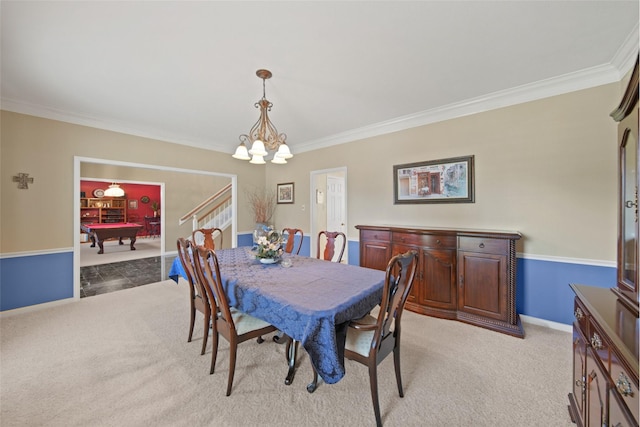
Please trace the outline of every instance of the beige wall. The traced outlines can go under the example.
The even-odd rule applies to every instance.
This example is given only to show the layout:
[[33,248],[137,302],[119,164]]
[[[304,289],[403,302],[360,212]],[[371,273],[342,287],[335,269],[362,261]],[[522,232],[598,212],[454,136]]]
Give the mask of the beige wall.
[[[357,239],[356,224],[389,224],[515,230],[524,234],[517,251],[535,255],[615,261],[617,168],[616,124],[608,115],[618,104],[621,93],[620,84],[611,84],[599,87],[447,121],[298,155],[285,168],[269,167],[267,174],[270,183],[295,181],[296,205],[279,205],[276,223],[294,222],[306,230],[309,226],[309,212],[300,212],[301,203],[309,204],[309,171],[346,166],[348,171],[348,209],[349,239]],[[467,155],[475,155],[475,204],[393,205],[393,165]],[[305,220],[302,224],[294,219],[302,213]]]
[[[73,233],[74,203],[73,182],[74,156],[171,167],[238,175],[239,188],[264,179],[264,169],[233,159],[227,154],[205,150],[134,136],[25,115],[2,111],[0,147],[1,186],[0,193],[0,253],[53,250],[73,247]],[[178,183],[166,185],[166,207],[172,215],[165,222],[165,227],[170,222],[177,223],[180,202],[184,192]],[[239,197],[238,230],[253,229],[251,214],[244,205],[245,197]],[[10,178],[19,172],[27,172],[35,180],[28,190],[19,190]],[[167,172],[141,172],[140,178],[160,182],[168,182],[172,175]],[[167,235],[166,250],[172,250],[174,245]],[[104,175],[111,175],[112,168],[105,168]]]
[[[240,213],[238,230],[252,230],[252,219],[242,192],[246,186],[264,180],[273,188],[280,182],[295,182],[295,204],[278,206],[274,222],[277,228],[293,224],[307,231],[310,225],[310,171],[347,166],[349,239],[357,239],[356,224],[390,224],[516,230],[525,236],[518,249],[526,254],[611,261],[615,260],[617,168],[616,124],[608,115],[617,105],[621,92],[620,83],[603,86],[332,147],[298,154],[285,165],[256,166],[232,159],[229,155],[3,111],[0,147],[2,174],[0,220],[0,251],[4,253],[72,247],[73,243],[73,156],[109,159],[234,174],[238,175]],[[471,204],[393,205],[392,165],[474,154],[476,203]],[[36,179],[28,191],[17,189],[10,177],[19,172],[27,172]],[[167,198],[175,197],[174,190],[167,187]]]

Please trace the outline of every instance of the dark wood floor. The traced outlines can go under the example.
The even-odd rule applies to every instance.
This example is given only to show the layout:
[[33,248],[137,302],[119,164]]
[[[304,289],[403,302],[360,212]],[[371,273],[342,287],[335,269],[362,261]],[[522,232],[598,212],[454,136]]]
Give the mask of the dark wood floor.
[[80,267],[80,273],[81,287],[80,294],[81,298],[111,292],[166,280],[172,263],[175,258],[175,256],[160,257],[160,256],[92,266]]

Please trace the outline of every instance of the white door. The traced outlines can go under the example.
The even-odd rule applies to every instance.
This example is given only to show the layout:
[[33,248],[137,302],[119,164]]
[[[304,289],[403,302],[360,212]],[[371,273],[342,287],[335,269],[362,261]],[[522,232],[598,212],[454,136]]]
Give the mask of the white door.
[[[341,168],[331,169],[311,172],[311,194],[315,195],[312,201],[311,218],[310,254],[313,257],[317,256],[317,238],[318,232],[322,230],[333,231],[341,231],[348,237],[347,210],[347,169],[343,167]],[[342,260],[343,263],[348,263],[348,251],[346,248]],[[324,249],[323,244],[320,250],[320,254]]]
[[344,182],[344,178],[335,176],[327,176],[327,231],[340,231],[346,234],[345,225],[345,202],[344,197],[345,193]]

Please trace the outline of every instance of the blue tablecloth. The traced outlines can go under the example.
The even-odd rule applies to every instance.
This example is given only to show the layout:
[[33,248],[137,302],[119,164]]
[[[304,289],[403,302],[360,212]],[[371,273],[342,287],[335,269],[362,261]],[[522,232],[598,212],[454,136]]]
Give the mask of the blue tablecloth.
[[[329,384],[338,382],[344,375],[344,339],[348,321],[362,317],[380,303],[383,289],[385,273],[377,270],[320,260],[313,258],[286,254],[294,265],[288,269],[277,264],[264,265],[254,258],[249,247],[216,250],[220,266],[223,285],[228,296],[230,305],[248,314],[265,320],[302,344],[322,379]],[[174,281],[185,274],[177,257],[173,263],[169,275]]]

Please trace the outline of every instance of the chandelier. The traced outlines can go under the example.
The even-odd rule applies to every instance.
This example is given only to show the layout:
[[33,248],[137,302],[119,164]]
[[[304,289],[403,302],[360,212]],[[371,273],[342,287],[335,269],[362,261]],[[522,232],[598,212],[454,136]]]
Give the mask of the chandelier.
[[[253,125],[248,134],[243,134],[239,136],[241,142],[232,157],[241,160],[249,160],[253,164],[266,164],[264,157],[269,154],[267,150],[276,151],[271,162],[277,164],[286,164],[288,159],[293,157],[286,143],[286,134],[283,133],[279,134],[276,128],[269,119],[268,114],[273,104],[265,98],[265,81],[273,76],[269,70],[262,69],[256,70],[256,75],[263,80],[263,96],[259,101],[255,103],[255,107],[260,109],[260,116],[257,122]],[[247,150],[247,145],[251,145],[251,149]]]
[[108,197],[123,197],[125,193],[123,189],[117,184],[114,181],[109,187],[109,188],[104,191],[104,195]]

